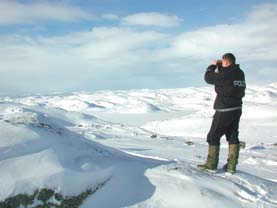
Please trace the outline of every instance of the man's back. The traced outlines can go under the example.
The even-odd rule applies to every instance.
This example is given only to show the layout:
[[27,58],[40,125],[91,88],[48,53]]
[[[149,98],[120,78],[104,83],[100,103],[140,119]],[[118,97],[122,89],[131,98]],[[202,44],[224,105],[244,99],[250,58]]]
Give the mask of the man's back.
[[233,64],[227,67],[223,68],[222,68],[217,72],[214,71],[216,66],[212,65],[207,68],[211,68],[211,70],[207,70],[205,74],[205,79],[207,83],[215,85],[215,90],[217,94],[217,96],[214,104],[214,108],[217,109],[224,109],[236,107],[241,107],[242,105],[242,98],[244,98],[246,85],[245,84],[245,78],[244,73],[239,67],[239,65]]

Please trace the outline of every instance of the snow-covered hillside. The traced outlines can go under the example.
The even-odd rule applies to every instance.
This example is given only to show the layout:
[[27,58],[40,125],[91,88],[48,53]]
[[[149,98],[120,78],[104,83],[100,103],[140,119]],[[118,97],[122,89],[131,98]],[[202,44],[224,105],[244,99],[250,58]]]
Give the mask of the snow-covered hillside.
[[[215,207],[277,207],[277,83],[266,86],[249,86],[244,101],[243,115],[241,119],[240,134],[241,140],[246,142],[246,148],[241,150],[237,174],[233,175],[222,173],[211,175],[199,172],[194,166],[206,160],[207,148],[205,138],[210,126],[213,111],[212,106],[215,94],[212,87],[175,89],[115,91],[85,92],[68,95],[60,95],[12,97],[0,97],[0,201],[21,193],[32,193],[39,188],[48,188],[67,196],[75,195],[90,189],[96,191],[84,201],[81,207],[115,208],[120,207],[144,208]],[[226,162],[228,144],[222,137],[219,167]]]

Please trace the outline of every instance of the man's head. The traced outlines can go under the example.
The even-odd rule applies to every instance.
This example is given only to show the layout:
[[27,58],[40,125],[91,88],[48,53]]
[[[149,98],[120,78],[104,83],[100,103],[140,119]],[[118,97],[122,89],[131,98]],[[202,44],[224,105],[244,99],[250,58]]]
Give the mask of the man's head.
[[223,67],[227,67],[228,66],[236,63],[236,59],[234,55],[231,53],[227,53],[223,55],[222,58],[222,65]]

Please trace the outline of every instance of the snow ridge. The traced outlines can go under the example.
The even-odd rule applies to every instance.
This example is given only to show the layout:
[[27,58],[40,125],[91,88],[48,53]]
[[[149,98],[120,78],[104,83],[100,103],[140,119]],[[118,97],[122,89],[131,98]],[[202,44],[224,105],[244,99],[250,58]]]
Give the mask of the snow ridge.
[[[216,174],[210,175],[198,171],[195,167],[206,159],[207,147],[205,139],[212,118],[214,93],[212,87],[176,89],[113,91],[106,91],[90,93],[75,93],[68,95],[30,96],[13,98],[0,97],[0,201],[20,193],[30,193],[39,188],[49,188],[66,195],[76,195],[90,188],[97,187],[101,184],[106,184],[87,199],[81,207],[133,207],[157,207],[161,208],[172,207],[255,207],[277,207],[276,153],[277,97],[277,83],[265,86],[248,86],[245,98],[240,130],[240,139],[246,142],[246,149],[241,149],[238,170],[235,175],[228,175],[219,170]],[[222,139],[219,168],[226,162],[228,144]]]

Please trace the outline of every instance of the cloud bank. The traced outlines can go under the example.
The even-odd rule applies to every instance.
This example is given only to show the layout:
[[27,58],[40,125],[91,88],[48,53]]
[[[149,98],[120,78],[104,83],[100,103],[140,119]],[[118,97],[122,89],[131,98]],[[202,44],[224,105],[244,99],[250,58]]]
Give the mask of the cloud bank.
[[179,26],[182,22],[183,20],[180,18],[174,15],[169,15],[156,12],[152,12],[148,13],[139,13],[131,15],[128,16],[123,18],[123,23],[129,25],[134,25],[149,26],[168,27],[174,27]]
[[31,24],[43,21],[56,21],[69,22],[76,21],[82,19],[92,19],[94,16],[85,11],[80,8],[67,5],[63,4],[44,2],[40,1],[29,4],[25,4],[13,1],[8,1],[4,0],[0,2],[0,9],[1,13],[0,18],[0,25],[23,24],[27,23]]
[[277,56],[277,44],[275,44],[277,35],[277,28],[275,27],[277,16],[277,4],[264,4],[252,11],[245,20],[238,24],[226,25],[219,25],[202,28],[198,30],[184,33],[176,37],[172,44],[172,51],[174,51],[176,56],[214,57],[219,54],[225,51],[232,51],[240,56],[243,60],[264,61],[275,61]]
[[[119,21],[117,26],[95,26],[89,31],[74,32],[61,36],[46,37],[42,36],[30,36],[17,34],[6,36],[0,36],[0,53],[1,71],[0,87],[3,92],[41,92],[113,89],[146,88],[161,88],[182,87],[190,85],[204,85],[203,76],[206,67],[216,58],[220,58],[223,53],[232,52],[237,56],[237,60],[245,71],[248,82],[257,83],[263,83],[276,82],[277,47],[276,43],[277,31],[276,25],[277,13],[277,4],[261,4],[248,13],[245,19],[238,23],[232,24],[215,25],[177,34],[171,33],[167,30],[156,29],[157,26],[162,27],[177,26],[181,24],[180,18],[154,13],[155,18],[147,20],[146,16],[153,13],[140,13],[121,18],[114,14],[102,15],[103,19],[111,19]],[[157,21],[160,17],[169,17],[167,21]],[[137,25],[149,26],[142,29]],[[34,22],[40,20],[32,16]]]

